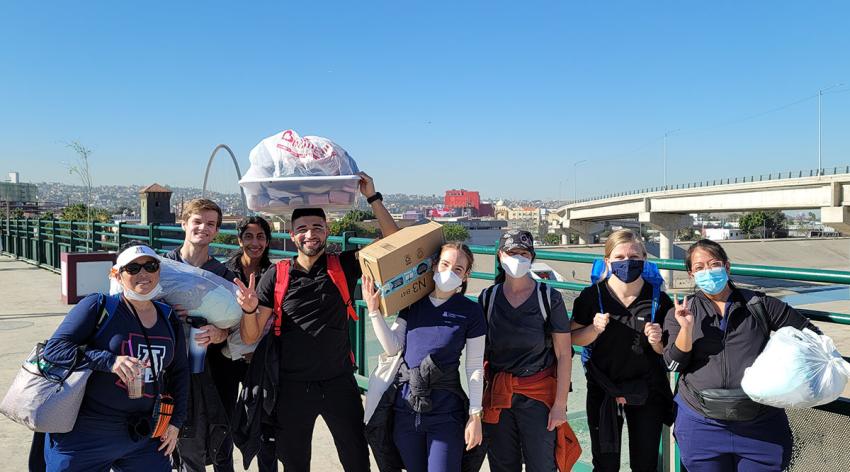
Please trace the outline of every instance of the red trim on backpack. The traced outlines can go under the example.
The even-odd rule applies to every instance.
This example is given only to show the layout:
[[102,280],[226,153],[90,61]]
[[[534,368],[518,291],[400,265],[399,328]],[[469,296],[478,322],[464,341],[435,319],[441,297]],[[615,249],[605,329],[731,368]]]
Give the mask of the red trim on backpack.
[[354,308],[352,300],[349,291],[347,281],[338,256],[334,254],[330,254],[327,259],[327,265],[328,273],[337,289],[338,289],[347,308],[348,317],[354,321],[358,321],[358,317]]
[[[276,277],[274,293],[274,336],[280,336],[281,332],[281,328],[283,304],[284,298],[289,286],[290,280],[291,259],[285,259],[276,263]],[[337,288],[346,306],[347,316],[354,321],[359,321],[357,317],[350,294],[344,272],[341,266],[338,255],[334,254],[327,254],[327,271],[332,281]],[[352,363],[354,363],[354,357],[352,352]]]
[[276,277],[274,293],[274,336],[280,336],[281,332],[282,310],[283,300],[288,289],[290,278],[291,259],[285,259],[276,263]]

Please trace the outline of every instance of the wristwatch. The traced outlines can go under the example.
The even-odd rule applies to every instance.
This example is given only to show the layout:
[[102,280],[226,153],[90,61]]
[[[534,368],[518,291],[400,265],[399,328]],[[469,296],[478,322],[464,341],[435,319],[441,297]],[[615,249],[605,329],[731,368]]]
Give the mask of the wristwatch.
[[367,203],[370,204],[378,200],[383,201],[383,197],[381,193],[380,192],[376,192],[375,194],[367,198]]

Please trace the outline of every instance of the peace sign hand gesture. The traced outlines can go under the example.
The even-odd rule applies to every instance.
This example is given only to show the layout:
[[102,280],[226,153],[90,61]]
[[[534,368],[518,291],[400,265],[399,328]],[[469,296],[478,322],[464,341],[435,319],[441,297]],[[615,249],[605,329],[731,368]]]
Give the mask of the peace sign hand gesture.
[[674,295],[673,299],[674,305],[674,315],[681,328],[689,332],[692,330],[694,322],[694,317],[690,309],[693,298],[688,299],[686,296],[680,304],[678,295]]
[[239,278],[235,278],[233,281],[237,286],[237,301],[245,313],[252,313],[256,312],[259,303],[255,288],[256,279],[255,274],[252,273],[249,278],[249,285],[246,287],[244,283]]

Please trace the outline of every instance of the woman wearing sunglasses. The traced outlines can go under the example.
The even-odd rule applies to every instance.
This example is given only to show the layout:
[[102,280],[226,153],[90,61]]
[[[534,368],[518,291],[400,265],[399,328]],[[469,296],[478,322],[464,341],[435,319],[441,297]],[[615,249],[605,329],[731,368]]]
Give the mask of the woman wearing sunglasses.
[[[150,472],[171,470],[170,456],[176,445],[180,428],[186,416],[189,378],[186,348],[180,324],[167,304],[152,301],[160,292],[160,258],[151,248],[141,245],[124,246],[118,256],[112,275],[122,288],[122,294],[111,296],[99,294],[89,295],[71,310],[46,344],[45,359],[57,365],[71,365],[79,352],[92,371],[74,428],[69,433],[50,433],[46,435],[44,458],[48,471],[106,471],[111,470]],[[168,423],[167,406],[173,402],[173,412]]]
[[680,373],[675,400],[678,404],[674,432],[681,454],[682,461],[690,472],[780,471],[785,469],[790,462],[792,447],[792,433],[784,410],[758,404],[749,399],[740,387],[744,370],[752,364],[765,347],[771,332],[787,326],[821,332],[807,318],[785,303],[762,293],[737,287],[730,279],[730,261],[723,247],[714,241],[700,240],[687,249],[685,267],[697,286],[696,293],[675,306],[664,322],[666,342],[663,355],[669,369]]

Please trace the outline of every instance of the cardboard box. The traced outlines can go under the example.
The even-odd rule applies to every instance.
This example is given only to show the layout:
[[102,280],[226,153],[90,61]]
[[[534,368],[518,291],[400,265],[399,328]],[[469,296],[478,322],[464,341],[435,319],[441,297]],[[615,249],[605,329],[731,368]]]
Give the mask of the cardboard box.
[[360,250],[359,255],[362,272],[373,277],[382,290],[381,309],[384,316],[393,314],[419,300],[431,292],[434,288],[433,275],[433,264],[443,242],[442,224],[430,222],[425,224],[407,227]]

